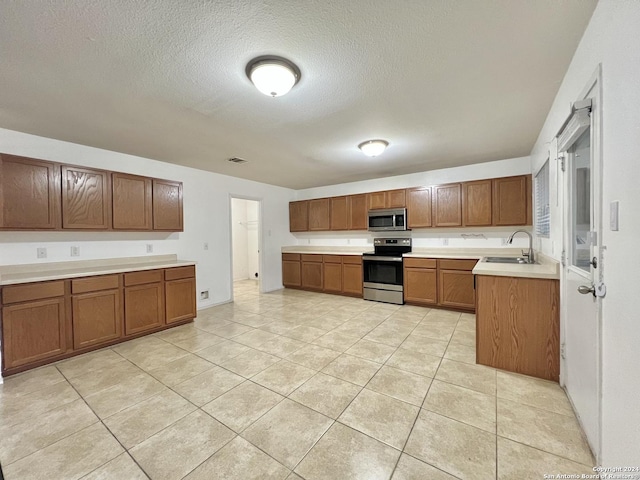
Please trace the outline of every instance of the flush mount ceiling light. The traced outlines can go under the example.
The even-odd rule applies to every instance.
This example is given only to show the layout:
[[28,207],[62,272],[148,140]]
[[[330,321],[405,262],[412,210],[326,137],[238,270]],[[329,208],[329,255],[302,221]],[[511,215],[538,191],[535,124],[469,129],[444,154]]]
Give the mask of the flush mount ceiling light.
[[285,95],[300,80],[301,74],[299,68],[290,61],[284,58],[275,56],[262,56],[251,60],[247,65],[245,70],[247,76],[261,93],[274,97]]
[[373,157],[377,156],[383,153],[386,148],[389,144],[386,140],[370,140],[361,143],[357,146],[364,154],[368,156]]

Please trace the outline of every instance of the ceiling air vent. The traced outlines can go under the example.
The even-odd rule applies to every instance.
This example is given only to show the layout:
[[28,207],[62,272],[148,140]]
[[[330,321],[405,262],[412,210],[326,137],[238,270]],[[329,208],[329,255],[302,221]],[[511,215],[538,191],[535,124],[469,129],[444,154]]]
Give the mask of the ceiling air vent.
[[242,164],[247,163],[247,160],[242,159],[237,157],[231,157],[233,158],[229,158],[228,161],[234,163],[238,164]]

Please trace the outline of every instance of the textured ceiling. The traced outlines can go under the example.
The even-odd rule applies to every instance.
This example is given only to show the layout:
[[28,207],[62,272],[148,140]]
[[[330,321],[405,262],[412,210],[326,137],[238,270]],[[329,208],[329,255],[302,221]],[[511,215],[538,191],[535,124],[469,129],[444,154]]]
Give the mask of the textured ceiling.
[[[304,188],[528,155],[597,1],[593,0],[310,0],[215,1],[49,0],[30,1],[4,0],[0,6],[0,127],[165,161],[292,188]],[[302,70],[302,81],[285,97],[270,98],[258,93],[243,73],[248,60],[263,54],[276,54],[293,60]],[[391,142],[387,152],[374,159],[366,158],[355,146],[364,140],[380,137]],[[226,162],[229,157],[242,157],[249,162],[241,165]]]

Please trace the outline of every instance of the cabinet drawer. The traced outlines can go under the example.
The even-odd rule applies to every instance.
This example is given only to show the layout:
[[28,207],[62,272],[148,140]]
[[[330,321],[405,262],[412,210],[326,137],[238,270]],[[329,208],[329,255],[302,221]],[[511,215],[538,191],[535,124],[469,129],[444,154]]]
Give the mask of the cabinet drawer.
[[342,262],[342,257],[338,255],[323,255],[323,259],[324,263],[334,263],[341,264]]
[[409,258],[404,258],[404,267],[425,268],[431,268],[435,269],[437,267],[437,263],[436,259],[424,258],[417,258],[411,257]]
[[439,259],[439,268],[443,269],[452,270],[462,270],[471,271],[475,266],[478,260],[472,259]]
[[342,256],[342,260],[343,264],[361,264],[362,262],[362,256],[358,255],[345,255],[347,256]]
[[195,277],[195,266],[188,266],[184,267],[178,267],[165,270],[165,280],[169,281],[170,280],[175,280],[179,279]]
[[72,294],[77,294],[101,290],[107,290],[119,288],[119,275],[108,275],[84,278],[71,280],[72,288]]
[[151,270],[149,271],[144,271],[125,273],[124,278],[124,282],[125,286],[130,286],[137,285],[160,282],[163,280],[163,270]]
[[8,304],[41,299],[64,296],[64,281],[60,280],[61,281],[43,282],[2,287],[2,303],[6,305]]
[[317,262],[321,263],[323,260],[323,255],[317,254],[305,254],[301,255],[302,262]]
[[282,256],[282,260],[289,261],[300,261],[301,255],[296,253],[283,253]]

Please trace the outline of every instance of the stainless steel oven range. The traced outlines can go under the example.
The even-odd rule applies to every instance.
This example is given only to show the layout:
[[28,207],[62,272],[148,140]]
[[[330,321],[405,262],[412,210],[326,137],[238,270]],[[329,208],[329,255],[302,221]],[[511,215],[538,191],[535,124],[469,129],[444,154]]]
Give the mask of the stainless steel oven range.
[[374,252],[363,253],[363,299],[398,304],[403,304],[403,253],[411,252],[411,238],[375,238],[374,243]]

